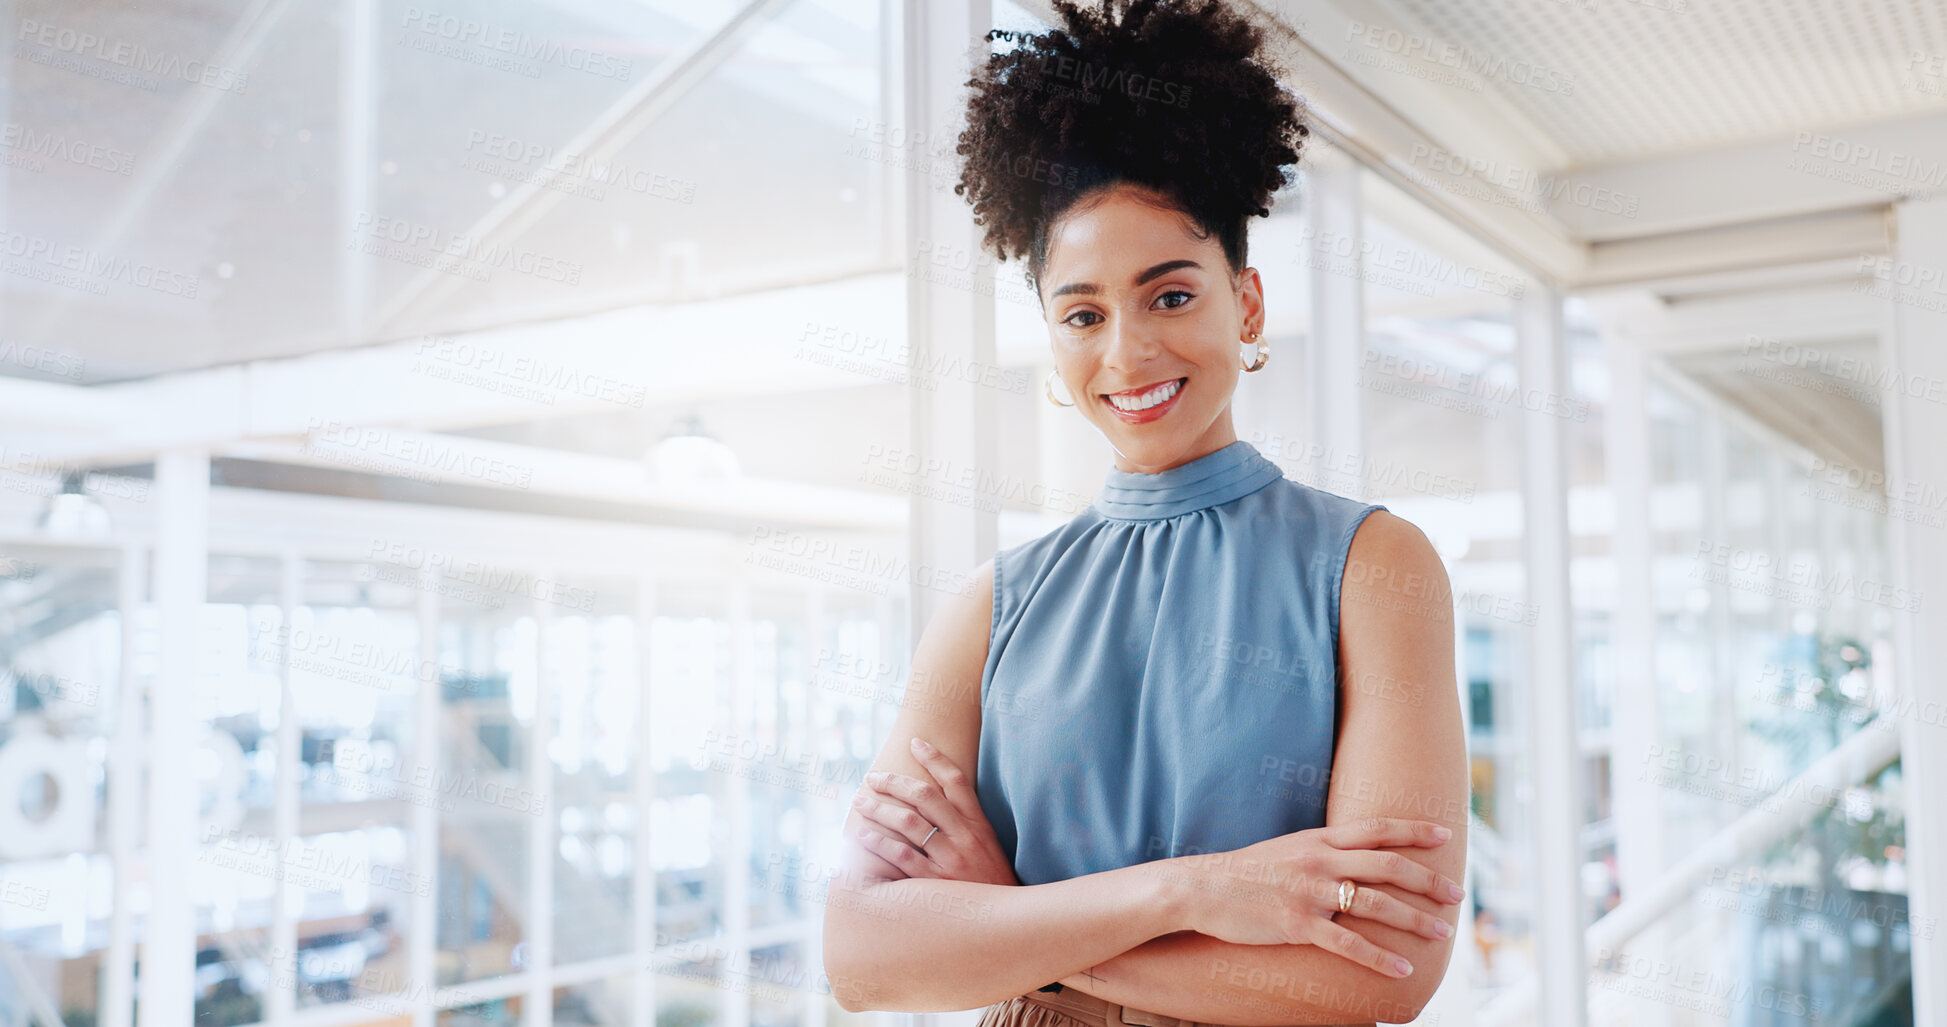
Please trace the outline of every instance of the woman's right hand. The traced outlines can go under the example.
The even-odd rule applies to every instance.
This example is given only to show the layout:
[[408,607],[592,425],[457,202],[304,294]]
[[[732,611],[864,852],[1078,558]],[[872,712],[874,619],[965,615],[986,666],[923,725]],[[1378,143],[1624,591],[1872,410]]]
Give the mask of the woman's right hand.
[[[1286,834],[1233,851],[1174,857],[1164,861],[1187,888],[1190,929],[1237,944],[1313,944],[1392,977],[1407,976],[1397,968],[1402,956],[1385,950],[1337,922],[1339,884],[1344,879],[1359,885],[1387,883],[1451,904],[1461,901],[1457,883],[1398,853],[1371,850],[1399,846],[1434,847],[1451,839],[1438,834],[1446,829],[1431,821],[1397,818],[1372,818]],[[1447,923],[1375,888],[1359,887],[1349,912],[1434,939],[1446,938]]]

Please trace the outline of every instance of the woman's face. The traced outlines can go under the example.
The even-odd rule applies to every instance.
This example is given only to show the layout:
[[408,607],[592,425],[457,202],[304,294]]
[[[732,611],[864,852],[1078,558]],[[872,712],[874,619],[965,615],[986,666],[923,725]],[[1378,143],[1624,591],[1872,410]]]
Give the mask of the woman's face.
[[1257,270],[1246,268],[1232,286],[1224,253],[1216,238],[1198,239],[1185,215],[1141,200],[1137,187],[1118,183],[1097,202],[1075,208],[1054,226],[1040,282],[1057,373],[1074,397],[1077,410],[1097,427],[1116,449],[1118,469],[1151,474],[1187,462],[1236,441],[1229,404],[1240,372],[1241,340],[1264,325]]

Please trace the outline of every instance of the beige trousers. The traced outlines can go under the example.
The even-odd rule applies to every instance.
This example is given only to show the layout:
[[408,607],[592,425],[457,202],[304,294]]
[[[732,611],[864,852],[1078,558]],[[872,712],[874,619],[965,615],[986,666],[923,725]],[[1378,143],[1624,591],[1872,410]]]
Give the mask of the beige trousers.
[[983,1011],[978,1027],[1124,1027],[1131,1024],[1140,1027],[1218,1027],[1119,1005],[1071,988],[1065,988],[1057,993],[1035,991],[991,1005]]

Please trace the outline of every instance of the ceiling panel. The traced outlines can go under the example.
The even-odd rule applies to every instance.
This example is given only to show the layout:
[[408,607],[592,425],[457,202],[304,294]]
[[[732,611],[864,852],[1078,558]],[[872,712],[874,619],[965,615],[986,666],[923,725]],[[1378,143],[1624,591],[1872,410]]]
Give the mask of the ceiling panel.
[[1422,45],[1383,38],[1374,45],[1401,52],[1388,55],[1452,73],[1459,87],[1495,90],[1556,139],[1579,165],[1645,157],[1947,110],[1947,5],[1935,0],[1479,0],[1386,0],[1394,8],[1429,31]]
[[[350,2],[165,0],[135,6],[91,0],[25,0],[13,7],[18,37],[0,61],[0,117],[10,133],[0,144],[0,220],[11,261],[0,276],[0,340],[35,358],[0,360],[0,375],[95,384],[444,332],[676,300],[821,261],[829,268],[879,258],[877,226],[860,213],[897,169],[845,152],[853,125],[878,117],[882,37],[875,0],[788,0],[771,8],[714,69],[605,160],[579,160],[548,190],[546,211],[516,230],[483,235],[479,221],[665,65],[712,36],[747,0],[480,0],[448,9],[414,0],[372,0],[362,60],[348,60]],[[362,152],[351,140],[346,74],[368,68],[371,102]],[[347,192],[349,154],[358,154],[367,193]],[[372,312],[361,325],[344,315],[361,288]]]

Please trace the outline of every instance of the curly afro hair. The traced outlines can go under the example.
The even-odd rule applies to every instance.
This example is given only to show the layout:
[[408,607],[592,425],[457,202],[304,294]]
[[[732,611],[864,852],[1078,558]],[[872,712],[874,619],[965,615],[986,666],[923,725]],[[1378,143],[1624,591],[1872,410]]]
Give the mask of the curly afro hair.
[[1039,291],[1051,226],[1090,191],[1118,182],[1147,187],[1191,220],[1202,236],[1217,235],[1234,274],[1246,266],[1247,223],[1250,216],[1268,216],[1271,196],[1290,181],[1283,168],[1296,163],[1308,132],[1300,102],[1279,84],[1279,69],[1263,52],[1264,30],[1219,0],[1100,0],[1094,11],[1067,0],[1053,0],[1064,26],[1024,37],[1009,51],[993,54],[966,84],[972,89],[956,152],[965,158],[955,193],[969,199],[988,246],[1003,260],[1026,257],[1028,281]]

